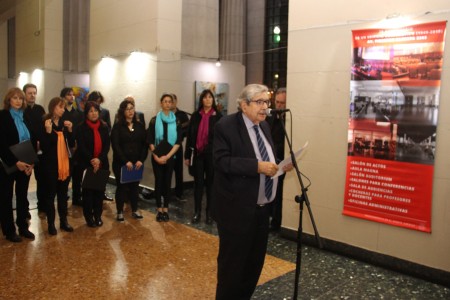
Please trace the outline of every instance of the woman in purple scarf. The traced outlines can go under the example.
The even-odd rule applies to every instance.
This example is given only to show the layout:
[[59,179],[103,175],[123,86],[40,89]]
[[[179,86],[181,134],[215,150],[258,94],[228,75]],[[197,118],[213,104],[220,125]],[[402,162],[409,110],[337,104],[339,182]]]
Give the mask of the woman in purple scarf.
[[204,188],[206,185],[206,223],[211,225],[212,221],[210,213],[210,207],[212,195],[213,177],[214,170],[213,165],[212,144],[215,124],[222,116],[217,108],[214,96],[211,90],[207,89],[201,93],[199,100],[199,107],[192,115],[190,121],[187,136],[185,155],[185,163],[189,168],[191,175],[194,176],[194,189],[195,211],[194,215],[192,219],[192,223],[198,223],[201,219],[202,197]]

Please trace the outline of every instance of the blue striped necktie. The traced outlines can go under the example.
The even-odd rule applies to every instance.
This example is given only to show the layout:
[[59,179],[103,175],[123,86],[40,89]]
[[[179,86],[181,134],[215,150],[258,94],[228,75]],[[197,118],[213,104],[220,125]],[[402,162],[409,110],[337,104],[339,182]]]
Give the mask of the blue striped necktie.
[[[259,132],[259,127],[258,125],[254,125],[253,127],[255,131],[256,134],[259,151],[263,161],[270,161],[268,153],[263,140]],[[272,194],[273,181],[270,177],[266,176],[265,179],[265,195],[268,201],[270,201]]]

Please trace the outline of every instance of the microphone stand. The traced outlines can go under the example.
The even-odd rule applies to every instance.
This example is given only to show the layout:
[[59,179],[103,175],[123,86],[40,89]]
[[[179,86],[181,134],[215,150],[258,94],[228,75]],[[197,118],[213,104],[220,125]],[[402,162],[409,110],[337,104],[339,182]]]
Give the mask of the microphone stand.
[[314,230],[316,239],[320,249],[324,248],[323,247],[322,242],[315,223],[307,193],[307,188],[305,188],[298,165],[296,161],[295,155],[292,148],[292,144],[288,136],[283,120],[280,120],[286,140],[288,144],[292,163],[297,175],[298,180],[301,187],[301,195],[295,195],[295,201],[300,204],[299,222],[297,236],[297,246],[296,265],[295,280],[294,293],[293,300],[297,299],[300,274],[301,258],[302,251],[301,248],[301,238],[303,229],[302,225],[303,221],[303,207],[305,202],[308,210],[308,211]]

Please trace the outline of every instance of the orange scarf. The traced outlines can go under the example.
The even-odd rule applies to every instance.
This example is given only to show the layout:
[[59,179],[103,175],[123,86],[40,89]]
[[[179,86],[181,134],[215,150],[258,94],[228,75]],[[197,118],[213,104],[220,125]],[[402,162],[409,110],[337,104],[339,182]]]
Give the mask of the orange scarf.
[[59,180],[63,181],[69,177],[69,159],[67,146],[64,135],[62,131],[55,131],[58,136],[57,145],[58,170],[58,180]]

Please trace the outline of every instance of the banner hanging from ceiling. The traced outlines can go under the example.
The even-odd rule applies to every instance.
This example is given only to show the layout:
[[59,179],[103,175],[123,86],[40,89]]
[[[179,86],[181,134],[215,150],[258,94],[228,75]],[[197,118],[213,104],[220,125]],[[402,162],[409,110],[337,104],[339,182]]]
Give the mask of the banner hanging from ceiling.
[[353,31],[350,94],[351,99],[349,121],[347,170],[343,214],[350,216],[431,233],[431,210],[436,134],[440,95],[441,76],[443,63],[446,21],[413,25],[392,29],[366,29]]

